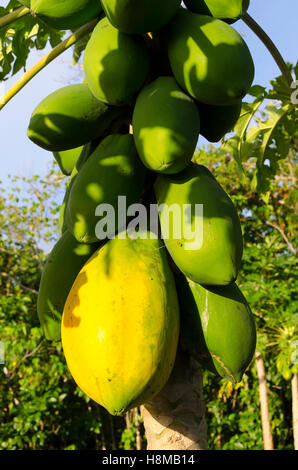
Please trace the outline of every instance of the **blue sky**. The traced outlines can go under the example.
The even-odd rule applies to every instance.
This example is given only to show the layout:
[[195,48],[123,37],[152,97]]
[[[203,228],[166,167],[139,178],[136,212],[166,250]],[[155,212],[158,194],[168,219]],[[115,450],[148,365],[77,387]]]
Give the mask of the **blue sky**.
[[[34,145],[27,137],[26,132],[31,114],[37,104],[46,96],[53,91],[77,79],[79,75],[78,68],[71,68],[71,52],[69,51],[59,57],[28,84],[0,113],[0,128],[1,150],[0,180],[6,185],[8,184],[7,174],[29,177],[35,174],[45,175],[52,160],[52,154]],[[249,14],[258,22],[274,41],[286,61],[295,63],[297,59],[297,47],[298,43],[297,30],[298,4],[297,0],[251,0]],[[269,86],[269,81],[281,73],[272,58],[260,41],[241,20],[233,25],[247,43],[251,51],[256,66],[255,84]],[[33,65],[46,51],[36,52],[32,51],[28,65]],[[19,76],[15,76],[6,82],[6,87],[9,88]],[[6,5],[7,1],[0,0],[0,6]],[[205,143],[201,139],[200,144]]]

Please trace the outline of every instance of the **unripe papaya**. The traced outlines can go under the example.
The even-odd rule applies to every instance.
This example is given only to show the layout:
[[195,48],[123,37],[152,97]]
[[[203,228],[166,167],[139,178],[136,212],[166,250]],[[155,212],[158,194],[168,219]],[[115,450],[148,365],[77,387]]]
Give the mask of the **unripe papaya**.
[[84,266],[77,277],[68,296],[64,310],[61,328],[62,345],[69,370],[77,384],[89,397],[107,409],[110,414],[118,415],[149,400],[163,388],[169,377],[175,360],[179,330],[179,312],[177,295],[174,279],[161,243],[158,239],[150,239],[150,233],[144,232],[148,239],[128,238],[121,239],[117,236],[100,248]]
[[228,286],[203,286],[186,279],[182,274],[176,277],[176,282],[181,314],[181,344],[183,348],[209,370],[234,383],[239,382],[253,357],[256,345],[256,328],[253,315],[246,300],[238,286],[234,283]]
[[186,7],[191,11],[199,14],[212,16],[216,18],[231,21],[229,20],[235,21],[240,18],[248,10],[249,6],[249,0],[184,0]]
[[177,84],[173,77],[159,77],[144,88],[140,93],[137,99],[133,115],[133,129],[136,146],[140,157],[144,165],[148,168],[156,172],[169,174],[176,173],[183,170],[190,162],[192,158],[197,144],[200,128],[200,119],[196,104],[189,96],[185,94]]
[[201,119],[200,134],[204,137],[210,142],[217,142],[221,140],[224,136],[226,134],[233,129],[239,118],[241,113],[242,101],[240,101],[234,104],[226,106],[214,106],[201,103],[198,104],[198,107]]
[[37,106],[32,114],[27,133],[29,138],[35,143],[46,150],[55,151],[62,151],[72,149],[83,145],[100,136],[105,136],[107,130],[113,121],[119,117],[123,112],[123,108],[111,107],[96,99],[91,92],[87,84],[77,84],[64,87],[52,93],[47,97]]
[[107,18],[103,18],[95,28],[87,45],[84,55],[84,69],[87,82],[92,92],[96,98],[110,105],[120,105],[131,104],[134,100],[136,95],[144,84],[149,73],[150,65],[150,60],[149,53],[144,39],[140,36],[125,35],[111,25]]
[[66,231],[55,245],[47,259],[41,278],[38,296],[37,309],[40,322],[45,335],[48,340],[57,341],[60,339],[61,331],[61,320],[64,306],[67,296],[78,273],[85,263],[94,252],[98,248],[99,244],[90,245],[78,243],[74,238],[69,231]]
[[112,229],[112,233],[126,223],[126,214],[118,213],[118,196],[126,196],[126,207],[139,201],[143,189],[146,170],[142,164],[137,153],[132,135],[113,134],[105,138],[99,145],[86,162],[75,179],[70,192],[66,212],[66,225],[78,241],[92,244],[98,240],[95,231],[97,223],[102,219],[102,215],[96,215],[96,207],[101,204],[109,204],[115,212],[115,224]]
[[31,8],[34,13],[45,22],[54,28],[63,30],[68,29],[75,29],[90,21],[102,12],[102,6],[99,0],[53,0],[31,0]]
[[53,152],[54,157],[58,164],[60,169],[64,175],[69,176],[73,170],[80,156],[83,149],[83,146],[81,146],[76,148],[60,152]]
[[137,0],[101,0],[104,11],[107,17],[114,27],[125,33],[132,34],[139,34],[156,31],[166,25],[175,15],[180,5],[180,0]]
[[[175,175],[159,175],[155,185],[155,192],[158,203],[162,235],[166,246],[173,260],[181,271],[194,282],[210,285],[227,285],[234,281],[237,277],[243,249],[242,236],[239,218],[232,201],[208,169],[201,165],[191,163],[184,171]],[[173,218],[169,216],[170,212],[174,213]]]
[[177,81],[188,93],[199,101],[213,105],[227,105],[239,101],[244,97],[251,86],[254,76],[254,64],[249,49],[240,35],[231,26],[220,20],[204,15],[195,14],[185,9],[181,9],[165,29],[162,35],[167,47],[170,62],[173,73]]

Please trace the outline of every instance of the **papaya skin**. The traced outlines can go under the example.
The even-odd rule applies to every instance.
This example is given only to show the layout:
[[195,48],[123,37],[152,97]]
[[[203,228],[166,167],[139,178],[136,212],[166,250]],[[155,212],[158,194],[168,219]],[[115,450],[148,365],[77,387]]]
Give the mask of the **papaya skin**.
[[150,66],[150,57],[149,52],[143,37],[139,36],[130,36],[122,33],[112,26],[109,22],[107,18],[103,18],[97,25],[93,31],[85,51],[83,61],[86,80],[92,92],[96,98],[108,104],[116,106],[131,105],[134,103],[137,94],[144,84],[149,74]]
[[201,102],[212,105],[228,105],[239,101],[246,95],[254,79],[254,64],[249,50],[242,38],[231,26],[220,20],[204,15],[199,15],[181,8],[175,17],[162,33],[163,40],[166,45],[173,74],[180,86],[194,98]]
[[58,241],[49,255],[42,273],[39,290],[37,304],[37,310],[39,319],[46,338],[51,341],[59,341],[61,336],[61,320],[64,306],[67,296],[78,273],[88,259],[94,252],[98,248],[98,244],[93,245],[79,244],[67,230]]
[[240,102],[227,106],[215,106],[207,105],[203,103],[198,103],[198,107],[200,115],[201,121],[200,134],[204,137],[210,142],[219,142],[224,136],[226,134],[233,129],[239,118],[241,113],[242,101],[238,101]]
[[[242,256],[243,248],[242,234],[239,218],[232,201],[207,168],[201,165],[191,163],[184,171],[175,175],[159,175],[155,183],[155,193],[158,205],[165,204],[170,209],[175,203],[183,215],[183,205],[189,204],[191,208],[191,218],[189,212],[185,214],[178,226],[181,229],[179,233],[173,222],[173,218],[168,216],[166,211],[160,211],[161,232],[167,249],[175,264],[188,278],[197,283],[211,285],[228,285],[236,280]],[[198,213],[195,217],[195,204],[203,204],[203,216]],[[196,222],[198,227],[196,232]]]
[[140,157],[144,165],[151,170],[161,173],[170,174],[182,171],[190,162],[194,153],[197,144],[200,128],[200,117],[196,105],[192,99],[182,91],[173,77],[159,77],[144,88],[138,96],[134,110],[133,117],[133,129],[136,146]]
[[132,34],[141,34],[158,30],[163,27],[174,17],[180,5],[180,0],[163,0],[162,2],[159,0],[138,0],[137,2],[134,0],[102,0],[102,5],[105,13],[110,22],[123,33]]
[[[100,220],[100,217],[95,215],[95,211],[98,205],[103,204],[111,204],[115,209],[116,231],[118,227],[118,221],[123,215],[118,213],[118,196],[126,196],[126,201],[127,207],[132,204],[138,202],[142,193],[146,171],[140,160],[136,150],[132,134],[112,134],[104,139],[88,159],[75,179],[70,192],[66,209],[66,224],[68,228],[74,236],[80,242],[89,243],[93,243],[97,241],[95,230],[97,224]],[[126,221],[126,217],[124,217],[124,225]]]
[[54,157],[58,164],[60,169],[64,175],[69,176],[73,170],[80,156],[83,149],[83,145],[79,147],[74,149],[67,150],[62,152],[55,152],[53,153]]
[[159,239],[120,239],[116,237],[108,242],[94,254],[81,270],[74,283],[65,305],[61,327],[62,346],[68,367],[78,386],[92,399],[104,407],[113,415],[121,415],[130,409],[147,401],[160,391],[167,381],[172,370],[176,354],[179,331],[179,312],[177,295],[173,275],[168,266],[165,251],[161,249],[162,245]]
[[189,280],[182,275],[175,276],[181,314],[181,320],[180,339],[183,349],[199,361],[204,367],[218,375],[234,383],[240,382],[245,371],[253,358],[256,345],[256,328],[254,318],[249,306],[239,287],[234,283],[224,287],[202,286]]
[[56,29],[62,30],[69,29],[76,29],[83,25],[102,13],[102,8],[100,0],[65,0],[61,1],[45,0],[31,0],[31,10],[41,19],[46,23]]
[[28,127],[27,134],[30,140],[39,146],[47,150],[54,152],[69,150],[83,145],[98,137],[106,135],[106,132],[113,121],[119,117],[123,112],[123,108],[110,107],[96,99],[92,94],[87,84],[76,84],[64,87],[53,92],[40,102],[33,112]]
[[204,15],[209,15],[219,19],[236,21],[242,17],[244,13],[248,10],[249,6],[249,0],[185,0],[185,4],[188,9],[193,12]]

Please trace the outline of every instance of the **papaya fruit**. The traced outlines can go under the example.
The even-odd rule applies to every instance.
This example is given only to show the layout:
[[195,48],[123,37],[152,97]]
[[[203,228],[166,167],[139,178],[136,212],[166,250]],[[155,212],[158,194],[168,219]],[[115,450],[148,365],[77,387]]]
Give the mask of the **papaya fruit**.
[[235,21],[242,17],[244,13],[248,10],[249,6],[249,0],[185,0],[184,2],[186,6],[190,11],[203,15],[207,15],[212,16],[219,19],[231,21]]
[[40,102],[33,112],[30,121],[27,132],[28,137],[36,144],[47,150],[59,152],[76,148],[83,145],[100,136],[105,136],[107,130],[113,121],[119,117],[123,112],[123,108],[110,107],[96,99],[91,92],[87,84],[76,84],[64,87],[55,91]]
[[60,169],[64,175],[69,176],[73,170],[75,166],[75,165],[79,158],[83,149],[83,146],[81,146],[76,148],[60,152],[53,152],[54,157],[58,164]]
[[[77,240],[81,242],[92,243],[98,241],[95,231],[97,223],[101,221],[103,216],[97,216],[95,212],[98,205],[103,204],[110,204],[115,212],[115,226],[113,226],[111,235],[119,226],[123,227],[126,222],[126,215],[118,212],[118,196],[126,196],[126,203],[127,207],[139,200],[143,190],[146,170],[138,156],[132,134],[114,134],[105,138],[98,146],[86,162],[75,179],[70,192],[66,210],[66,225]],[[108,226],[106,236],[110,235]]]
[[155,31],[165,26],[174,16],[180,6],[180,0],[153,0],[101,0],[104,11],[111,24],[122,32],[129,34],[141,34]]
[[158,205],[162,236],[168,251],[178,268],[190,279],[201,284],[214,285],[227,285],[236,280],[242,256],[243,244],[240,223],[237,212],[231,200],[212,174],[206,167],[191,162],[188,167],[180,173],[175,175],[159,175],[155,183],[155,193]]
[[69,231],[66,231],[54,246],[48,257],[42,273],[39,290],[37,304],[37,310],[40,323],[46,338],[53,341],[58,341],[61,336],[61,320],[64,306],[67,296],[78,273],[88,259],[95,251],[98,248],[99,244],[90,245],[78,243],[74,238]]
[[199,101],[212,105],[227,105],[241,100],[250,88],[254,78],[254,64],[248,47],[240,35],[231,26],[220,20],[204,15],[199,15],[184,9],[180,9],[175,17],[165,28],[162,34],[163,41],[166,45],[173,74],[180,85],[193,97]]
[[160,240],[150,238],[152,233],[144,232],[146,239],[115,237],[97,250],[80,271],[70,291],[65,305],[61,327],[62,346],[69,370],[77,385],[92,399],[107,409],[110,414],[119,415],[151,398],[163,388],[169,377],[175,360],[179,331],[179,310],[175,282]]
[[243,375],[254,355],[256,344],[256,328],[254,318],[250,308],[244,296],[235,282],[227,286],[203,286],[189,280],[182,275],[176,275],[176,282],[179,301],[181,318],[180,337],[181,347],[200,362],[205,368],[234,383],[241,381]]
[[41,19],[46,23],[56,29],[62,30],[71,29],[75,29],[90,21],[102,13],[102,6],[99,0],[55,0],[31,0],[31,10]]
[[217,142],[221,140],[224,136],[226,134],[233,129],[239,118],[241,113],[242,101],[240,101],[234,104],[226,106],[218,106],[208,105],[203,103],[199,103],[198,107],[201,120],[200,133],[205,138],[210,142]]
[[150,56],[145,41],[142,36],[128,35],[122,33],[111,25],[107,18],[103,18],[97,25],[93,31],[86,47],[83,61],[86,80],[92,92],[96,98],[108,104],[118,106],[132,104],[137,94],[144,84],[148,76],[150,68]]
[[140,157],[144,165],[151,170],[161,173],[171,174],[181,171],[190,163],[197,144],[200,128],[200,119],[198,110],[196,105],[192,98],[185,94],[177,84],[173,77],[159,77],[141,90],[137,98],[133,114],[133,129],[136,146]]
[[66,189],[62,204],[60,208],[59,216],[58,227],[61,233],[64,233],[67,229],[65,218],[65,214],[69,196],[71,188],[73,184],[75,178],[85,162],[93,152],[98,144],[97,138],[96,140],[89,143],[84,146],[80,155],[71,173],[67,182]]

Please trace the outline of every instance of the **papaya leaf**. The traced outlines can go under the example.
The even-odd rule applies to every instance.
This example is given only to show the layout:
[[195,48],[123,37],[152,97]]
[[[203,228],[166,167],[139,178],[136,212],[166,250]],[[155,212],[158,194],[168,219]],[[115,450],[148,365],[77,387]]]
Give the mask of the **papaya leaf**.
[[[26,64],[29,54],[32,49],[39,50],[44,49],[48,43],[53,47],[60,43],[61,39],[65,32],[58,31],[49,27],[45,23],[30,15],[28,15],[0,29],[0,81],[3,81],[14,75],[22,69],[26,70]],[[1,18],[22,5],[15,0],[11,0],[6,7],[0,7],[0,16]]]

